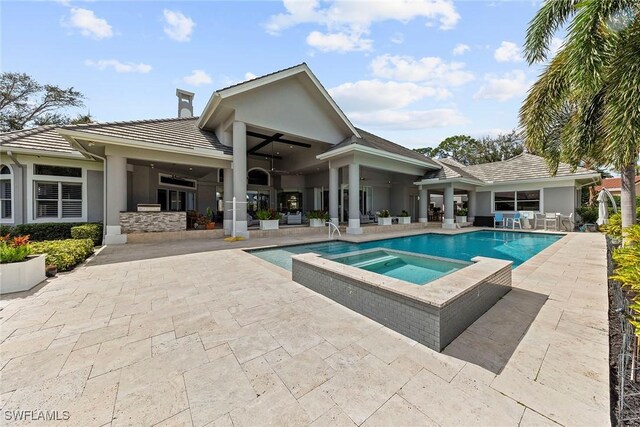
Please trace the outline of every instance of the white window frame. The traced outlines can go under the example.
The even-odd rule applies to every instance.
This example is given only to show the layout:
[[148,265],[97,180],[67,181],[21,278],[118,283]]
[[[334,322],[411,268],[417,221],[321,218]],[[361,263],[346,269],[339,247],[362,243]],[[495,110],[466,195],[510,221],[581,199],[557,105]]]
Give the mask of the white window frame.
[[[513,213],[521,211],[518,207],[517,192],[533,191],[539,191],[539,210],[531,212],[539,213],[544,212],[543,202],[544,196],[544,188],[526,188],[514,189],[508,188],[510,189],[491,190],[491,213]],[[495,193],[504,193],[506,192],[514,192],[515,200],[514,199],[516,209],[512,211],[506,211],[495,210]]]
[[15,183],[13,167],[8,164],[0,164],[0,169],[5,166],[9,169],[10,173],[8,178],[5,178],[5,175],[0,175],[0,179],[5,179],[9,179],[11,191],[11,199],[2,199],[5,200],[9,200],[11,204],[11,216],[7,218],[0,218],[0,223],[4,223],[11,224],[14,222],[15,202]]
[[179,185],[173,184],[169,184],[162,182],[162,177],[167,177],[175,180],[174,175],[163,173],[158,173],[158,183],[160,187],[178,188],[181,189],[196,192],[197,190],[198,184],[197,180],[193,179],[183,178],[178,178],[178,179],[194,183],[193,187]]
[[[39,223],[58,222],[62,223],[69,222],[87,222],[88,203],[87,198],[87,174],[88,167],[79,164],[73,160],[45,161],[39,160],[28,162],[27,177],[27,207],[28,211],[27,220],[28,223]],[[62,218],[61,206],[59,209],[57,218],[53,217],[36,218],[36,208],[35,197],[36,199],[35,184],[37,181],[44,182],[73,183],[78,183],[82,184],[82,217]],[[82,169],[81,177],[66,177],[47,175],[35,175],[33,163],[42,164],[49,164],[57,166],[63,166],[78,167]],[[63,197],[59,192],[59,198]]]
[[[48,222],[48,220],[58,221],[63,220],[69,222],[75,222],[84,218],[84,206],[85,202],[84,197],[84,184],[80,182],[72,182],[64,180],[56,181],[37,179],[32,180],[33,190],[33,215],[34,219],[44,222]],[[57,217],[37,217],[37,194],[36,187],[38,183],[57,184],[58,188],[57,208],[58,212]],[[81,185],[81,192],[83,199],[79,200],[81,205],[81,216],[77,217],[63,217],[63,206],[64,200],[62,197],[62,186],[63,184]],[[49,201],[53,201],[55,199],[46,199]],[[74,199],[73,201],[77,202],[78,200]]]

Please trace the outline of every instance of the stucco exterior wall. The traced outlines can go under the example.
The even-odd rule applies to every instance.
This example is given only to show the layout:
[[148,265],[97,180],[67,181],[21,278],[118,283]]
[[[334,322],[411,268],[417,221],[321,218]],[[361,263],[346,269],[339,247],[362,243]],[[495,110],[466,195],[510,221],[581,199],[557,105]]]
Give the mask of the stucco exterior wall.
[[476,216],[489,216],[493,215],[492,210],[491,202],[492,198],[492,193],[489,191],[480,191],[476,193]]
[[104,198],[103,175],[102,171],[89,170],[87,173],[87,220],[90,222],[102,222],[104,214],[103,203]]
[[569,215],[575,211],[575,187],[557,187],[555,188],[545,188],[543,197],[544,203],[544,212],[558,212],[564,215]]

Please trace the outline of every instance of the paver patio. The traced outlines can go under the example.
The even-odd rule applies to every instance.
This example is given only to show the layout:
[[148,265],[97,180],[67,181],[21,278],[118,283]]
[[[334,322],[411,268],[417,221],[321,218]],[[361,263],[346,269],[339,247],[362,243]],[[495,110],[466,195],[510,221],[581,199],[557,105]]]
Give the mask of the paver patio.
[[[168,256],[171,245],[110,248],[87,265],[57,277],[30,294],[3,297],[0,315],[0,403],[5,421],[5,411],[26,410],[70,411],[70,419],[55,425],[250,425],[508,425],[609,425],[609,388],[607,295],[605,240],[600,234],[573,233],[555,243],[514,271],[514,289],[439,354],[291,281],[288,273],[236,248]],[[244,244],[264,244],[256,240]]]

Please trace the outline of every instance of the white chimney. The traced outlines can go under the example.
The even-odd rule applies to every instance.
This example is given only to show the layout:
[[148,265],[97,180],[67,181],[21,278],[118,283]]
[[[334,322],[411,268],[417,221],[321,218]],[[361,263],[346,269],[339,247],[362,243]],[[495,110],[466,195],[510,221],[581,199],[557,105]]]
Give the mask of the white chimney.
[[193,99],[196,94],[180,89],[176,89],[176,95],[178,98],[178,118],[184,118],[193,117]]

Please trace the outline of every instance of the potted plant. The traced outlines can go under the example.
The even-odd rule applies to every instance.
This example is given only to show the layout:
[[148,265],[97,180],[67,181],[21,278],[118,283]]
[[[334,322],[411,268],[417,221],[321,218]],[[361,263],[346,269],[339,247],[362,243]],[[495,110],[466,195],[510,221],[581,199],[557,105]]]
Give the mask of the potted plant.
[[256,211],[256,216],[260,221],[260,230],[275,230],[279,228],[279,221],[281,217],[280,213],[272,209],[264,209]]
[[411,223],[411,219],[410,215],[406,210],[402,210],[402,211],[398,217],[398,224],[409,224]]
[[14,237],[13,240],[7,235],[0,238],[0,272],[2,279],[0,282],[0,294],[15,292],[25,291],[30,289],[45,279],[45,263],[46,255],[35,255],[31,256],[31,248],[29,244],[29,236]]
[[212,209],[209,207],[207,207],[206,210],[206,217],[207,217],[209,221],[206,225],[206,229],[210,230],[214,229],[215,225],[214,219],[214,215]]
[[468,211],[466,208],[463,208],[459,209],[456,215],[455,219],[457,223],[466,223],[467,221],[467,217]]
[[194,228],[199,230],[208,229],[210,223],[211,223],[210,219],[206,216],[203,215],[199,215],[194,225]]
[[392,221],[391,216],[389,211],[385,209],[385,210],[380,211],[376,212],[377,219],[378,223],[378,225],[391,225]]
[[310,223],[310,227],[324,227],[326,222],[329,218],[327,211],[310,211],[307,215],[308,220],[309,218]]
[[57,275],[58,271],[57,267],[53,264],[48,264],[50,265],[46,265],[45,272],[46,277],[54,277]]

